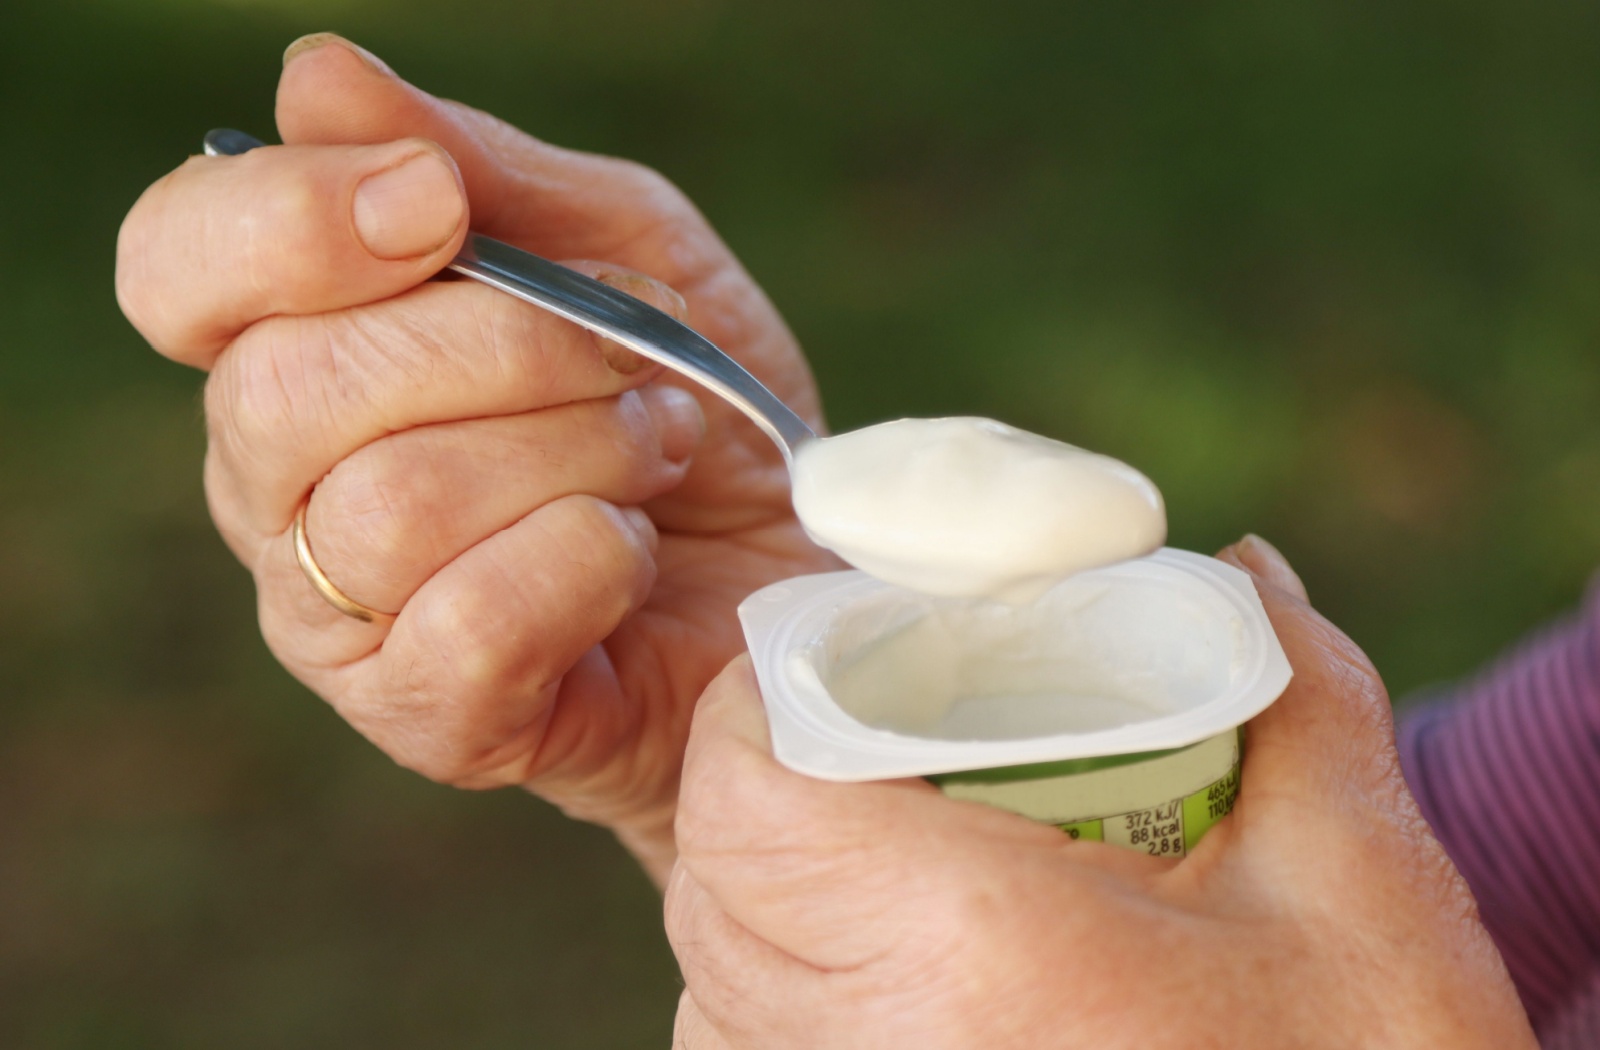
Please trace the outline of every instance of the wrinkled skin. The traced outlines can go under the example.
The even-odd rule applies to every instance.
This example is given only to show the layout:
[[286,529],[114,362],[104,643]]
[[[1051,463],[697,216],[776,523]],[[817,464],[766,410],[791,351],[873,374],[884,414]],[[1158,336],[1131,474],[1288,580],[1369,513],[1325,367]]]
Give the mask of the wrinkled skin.
[[923,781],[838,784],[810,780],[774,762],[748,661],[741,657],[711,686],[694,719],[677,826],[680,858],[667,887],[668,930],[686,979],[674,1045],[684,1050],[1046,1047],[1144,1050],[1222,1048],[1510,1048],[1535,1046],[1526,1018],[1464,883],[1424,824],[1401,778],[1385,688],[1361,651],[1310,607],[1297,577],[1271,546],[1251,537],[1223,555],[1251,572],[1296,673],[1286,695],[1250,724],[1238,806],[1181,862],[1066,837],[1055,829],[977,804],[950,801]]
[[[147,190],[126,219],[118,244],[117,294],[127,316],[163,355],[206,370],[206,492],[217,527],[256,580],[263,635],[282,664],[397,761],[437,780],[470,788],[522,784],[577,817],[612,826],[659,880],[672,862],[671,825],[690,711],[701,690],[743,645],[733,609],[751,591],[777,578],[837,566],[803,537],[789,508],[787,474],[773,445],[731,408],[617,346],[503,294],[466,281],[423,282],[449,262],[469,227],[570,264],[681,317],[722,346],[820,429],[819,403],[805,362],[780,316],[693,206],[662,177],[633,163],[552,148],[483,113],[421,93],[356,46],[324,34],[291,47],[276,97],[281,145],[237,157],[195,158]],[[307,534],[322,569],[348,597],[396,618],[365,624],[327,606],[302,578],[289,540],[292,517],[308,497]],[[420,158],[420,176],[360,184]]]
[[[195,158],[147,191],[119,237],[117,291],[128,318],[166,356],[208,371],[206,490],[220,532],[257,580],[262,630],[278,659],[398,762],[460,787],[526,786],[578,817],[610,825],[668,890],[667,925],[687,981],[675,1035],[679,1047],[1479,1047],[1531,1046],[1525,1019],[1460,879],[1428,833],[1399,777],[1384,689],[1356,647],[1312,611],[1294,574],[1266,545],[1249,540],[1228,555],[1252,571],[1297,672],[1286,697],[1252,724],[1239,807],[1182,863],[1080,841],[993,809],[946,800],[923,782],[825,785],[774,763],[747,662],[738,660],[695,702],[742,645],[733,607],[769,580],[837,566],[798,530],[776,450],[733,410],[563,321],[470,282],[431,282],[472,228],[561,260],[682,317],[733,354],[815,425],[821,416],[806,364],[777,313],[692,206],[662,178],[634,164],[555,149],[470,108],[428,97],[352,44],[321,35],[291,47],[277,98],[281,145],[235,158]],[[325,605],[299,572],[289,528],[302,503],[317,561],[350,598],[393,616],[362,624]]]

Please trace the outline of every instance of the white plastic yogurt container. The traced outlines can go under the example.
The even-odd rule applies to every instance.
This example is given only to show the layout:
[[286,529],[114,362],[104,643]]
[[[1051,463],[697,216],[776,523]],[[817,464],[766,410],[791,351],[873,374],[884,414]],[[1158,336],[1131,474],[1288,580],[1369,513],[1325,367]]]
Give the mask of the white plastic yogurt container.
[[926,775],[952,796],[991,803],[1062,827],[1076,837],[1103,839],[1160,855],[1182,854],[1231,807],[1238,788],[1239,727],[1282,694],[1292,672],[1247,574],[1199,554],[1165,548],[1151,555],[1069,576],[1026,605],[928,596],[852,571],[794,578],[767,587],[745,599],[739,610],[766,708],[775,756],[790,768],[822,779],[851,782]]

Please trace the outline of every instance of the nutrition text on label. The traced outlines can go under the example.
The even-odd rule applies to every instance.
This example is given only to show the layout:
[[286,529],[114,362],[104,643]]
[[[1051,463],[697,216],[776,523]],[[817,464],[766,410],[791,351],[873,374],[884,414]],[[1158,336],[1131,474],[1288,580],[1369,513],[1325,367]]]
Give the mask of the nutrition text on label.
[[1185,856],[1205,832],[1233,808],[1239,790],[1239,768],[1237,763],[1224,777],[1187,796],[1150,807],[1097,819],[1059,825],[1071,838],[1104,842],[1138,850],[1153,856]]

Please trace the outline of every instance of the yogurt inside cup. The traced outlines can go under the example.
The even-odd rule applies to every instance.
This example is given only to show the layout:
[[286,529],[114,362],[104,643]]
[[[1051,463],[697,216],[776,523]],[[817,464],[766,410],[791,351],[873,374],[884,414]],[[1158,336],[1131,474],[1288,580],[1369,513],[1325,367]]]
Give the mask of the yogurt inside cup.
[[1179,856],[1233,804],[1239,758],[1238,728],[1280,696],[1292,673],[1249,577],[1230,565],[1192,553],[1167,549],[1066,577],[1026,606],[930,596],[896,587],[857,570],[784,580],[751,595],[739,609],[767,712],[775,754],[787,767],[825,780],[852,781],[926,775],[954,797],[986,802],[1064,827],[1069,833]]
[[1291,670],[1248,576],[1218,560],[1159,547],[1166,535],[1166,510],[1155,484],[1125,463],[987,419],[902,419],[801,445],[794,458],[794,508],[811,537],[863,570],[788,579],[753,594],[739,608],[779,761],[805,774],[843,781],[928,775],[949,796],[991,804],[1062,827],[1070,836],[1102,840],[1161,856],[1181,855],[1235,803],[1242,725],[1283,692]]
[[811,537],[863,570],[795,578],[750,595],[739,610],[768,715],[776,758],[796,771],[841,782],[926,775],[953,797],[981,801],[1060,826],[1074,837],[1098,839],[1162,855],[1181,855],[1232,806],[1239,785],[1240,726],[1278,697],[1291,677],[1289,666],[1248,575],[1215,559],[1165,548],[1164,502],[1150,479],[1119,461],[982,418],[900,420],[803,444],[794,458],[794,508]]

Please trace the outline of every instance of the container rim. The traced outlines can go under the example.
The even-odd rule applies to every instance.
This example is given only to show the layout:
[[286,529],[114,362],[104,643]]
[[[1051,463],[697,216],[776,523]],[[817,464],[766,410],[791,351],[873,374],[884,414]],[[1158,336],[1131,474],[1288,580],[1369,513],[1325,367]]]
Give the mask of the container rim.
[[900,590],[857,570],[797,577],[775,583],[750,595],[738,608],[768,717],[775,756],[790,769],[830,781],[861,781],[927,775],[1183,748],[1245,723],[1280,697],[1293,674],[1249,575],[1235,567],[1200,554],[1165,547],[1150,555],[1077,574],[1074,580],[1151,580],[1186,592],[1239,623],[1228,686],[1220,695],[1185,710],[1109,729],[1020,739],[963,741],[912,736],[869,727],[837,707],[803,653],[841,612],[865,599]]

